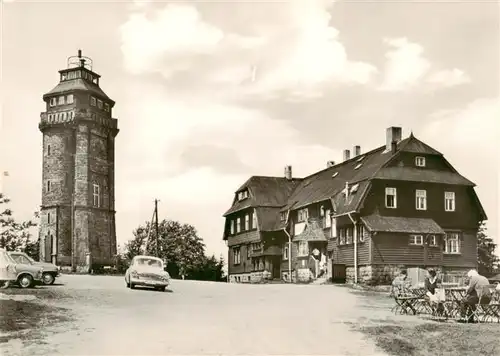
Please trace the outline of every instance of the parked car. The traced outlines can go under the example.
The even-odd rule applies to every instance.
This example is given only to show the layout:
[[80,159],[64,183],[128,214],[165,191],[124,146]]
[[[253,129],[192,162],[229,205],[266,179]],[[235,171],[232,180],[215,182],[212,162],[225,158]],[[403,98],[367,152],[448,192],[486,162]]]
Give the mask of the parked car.
[[17,276],[15,264],[16,264],[8,254],[6,250],[0,247],[0,288],[4,288],[8,287],[11,283],[15,283],[17,279]]
[[164,265],[162,260],[156,257],[140,255],[133,258],[130,267],[126,270],[125,277],[126,287],[133,289],[137,286],[143,286],[152,287],[160,291],[165,291],[170,282],[170,274],[164,270]]
[[36,261],[25,253],[21,252],[14,251],[9,253],[13,260],[21,264],[38,266],[43,268],[42,280],[43,284],[48,285],[52,285],[55,281],[56,277],[60,277],[60,268],[54,264],[45,262],[40,262]]
[[29,288],[34,286],[39,283],[42,283],[43,268],[39,266],[30,264],[20,263],[16,261],[11,257],[9,253],[4,250],[5,254],[4,259],[7,265],[5,269],[8,277],[14,276],[14,280],[9,280],[10,283],[17,283],[20,287],[25,288]]

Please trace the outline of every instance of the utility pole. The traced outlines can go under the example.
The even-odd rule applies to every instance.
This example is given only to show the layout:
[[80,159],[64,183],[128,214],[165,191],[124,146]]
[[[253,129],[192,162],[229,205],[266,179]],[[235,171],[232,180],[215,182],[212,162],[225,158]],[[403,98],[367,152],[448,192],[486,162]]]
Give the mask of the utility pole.
[[158,201],[159,200],[155,199],[155,221],[156,239],[156,257],[159,257],[159,236],[158,217]]

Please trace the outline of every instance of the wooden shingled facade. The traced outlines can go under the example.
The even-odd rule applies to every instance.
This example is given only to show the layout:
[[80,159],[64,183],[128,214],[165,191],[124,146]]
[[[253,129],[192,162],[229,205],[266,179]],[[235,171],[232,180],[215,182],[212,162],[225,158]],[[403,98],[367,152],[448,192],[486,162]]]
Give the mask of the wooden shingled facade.
[[[248,179],[234,194],[233,204],[224,215],[226,220],[223,238],[229,247],[229,267],[230,281],[259,281],[267,275],[274,279],[298,280],[316,278],[318,274],[311,262],[314,253],[326,256],[327,266],[346,264],[348,281],[375,283],[387,281],[402,268],[415,266],[439,268],[445,273],[459,273],[477,265],[477,231],[479,222],[488,219],[474,190],[475,184],[460,174],[445,158],[443,154],[411,135],[402,140],[400,128],[391,127],[386,130],[386,144],[367,152],[359,154],[304,178],[255,176]],[[240,258],[235,258],[233,251],[239,250]],[[253,225],[244,223],[249,220],[255,221]],[[243,249],[248,252],[241,256]]]

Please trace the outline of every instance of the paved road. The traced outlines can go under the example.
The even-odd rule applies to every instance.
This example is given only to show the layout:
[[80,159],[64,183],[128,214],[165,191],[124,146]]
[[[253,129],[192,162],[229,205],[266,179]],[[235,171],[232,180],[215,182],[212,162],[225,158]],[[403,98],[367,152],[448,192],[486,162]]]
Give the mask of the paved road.
[[16,289],[0,290],[1,322],[0,355],[182,355],[217,354],[237,355],[246,354],[271,355],[382,355],[370,339],[353,329],[356,324],[366,325],[395,318],[389,311],[391,303],[389,298],[353,292],[346,287],[327,285],[248,285],[174,280],[170,292],[158,292],[150,290],[131,290],[126,288],[122,277],[106,276],[81,276],[65,275],[58,280],[62,285],[25,290]]

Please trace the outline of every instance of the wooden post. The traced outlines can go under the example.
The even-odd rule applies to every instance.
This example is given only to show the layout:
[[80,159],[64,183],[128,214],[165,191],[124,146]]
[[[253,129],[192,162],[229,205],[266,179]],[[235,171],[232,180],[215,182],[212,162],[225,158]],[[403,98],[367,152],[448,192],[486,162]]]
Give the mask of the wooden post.
[[156,257],[159,257],[159,236],[158,217],[158,201],[159,200],[155,199],[155,221],[156,239]]

